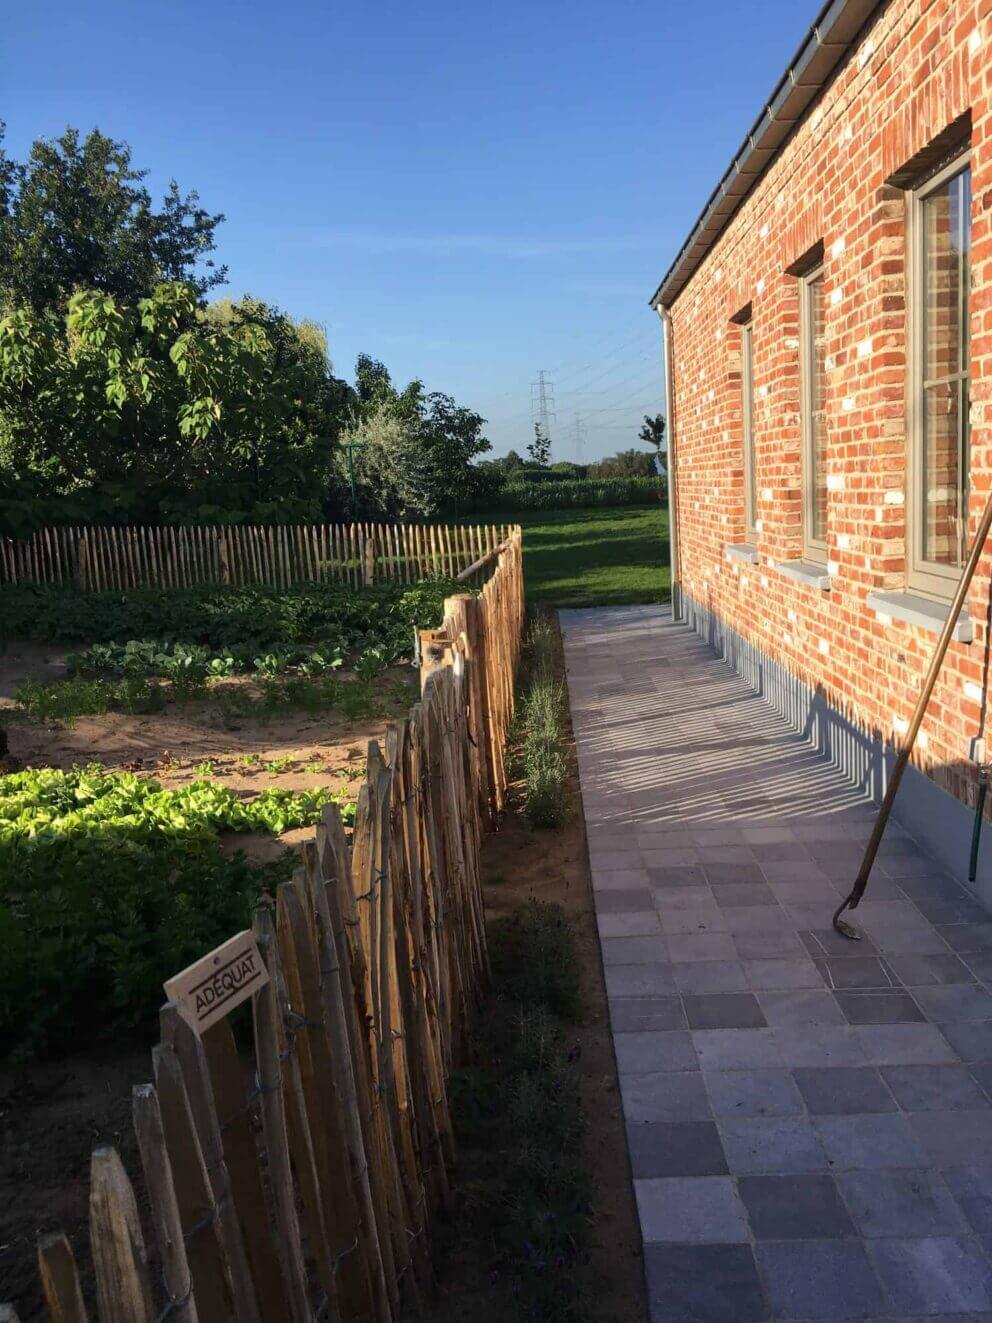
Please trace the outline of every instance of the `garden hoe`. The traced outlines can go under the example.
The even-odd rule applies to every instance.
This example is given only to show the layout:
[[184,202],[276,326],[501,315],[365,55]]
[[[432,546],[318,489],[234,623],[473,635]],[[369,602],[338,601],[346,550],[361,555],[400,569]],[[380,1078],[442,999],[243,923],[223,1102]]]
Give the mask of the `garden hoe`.
[[833,916],[833,925],[838,934],[859,941],[861,933],[841,917],[845,911],[856,909],[862,899],[905,770],[908,763],[943,661],[992,525],[992,494],[990,494],[974,541],[964,567],[938,641],[904,741],[896,759],[877,818],[852,889]]

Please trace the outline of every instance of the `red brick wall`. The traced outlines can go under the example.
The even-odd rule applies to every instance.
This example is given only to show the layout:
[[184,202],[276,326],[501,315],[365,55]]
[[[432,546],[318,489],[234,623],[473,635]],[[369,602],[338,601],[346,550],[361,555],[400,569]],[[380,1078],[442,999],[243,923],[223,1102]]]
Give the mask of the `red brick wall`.
[[[906,727],[937,636],[903,623],[882,621],[865,603],[870,591],[905,588],[906,372],[906,216],[904,194],[884,182],[963,115],[970,111],[973,174],[971,336],[972,407],[970,528],[974,531],[992,484],[992,116],[992,0],[891,0],[860,40],[671,308],[674,351],[674,402],[682,589],[865,727],[887,738]],[[793,581],[775,569],[774,562],[802,555],[797,281],[785,271],[818,242],[823,242],[827,370],[829,592]],[[926,719],[915,761],[964,800],[970,794],[969,739],[982,733],[979,694],[984,680],[992,557],[985,555],[968,602],[977,637],[970,646],[953,642]],[[739,328],[731,319],[750,301],[753,321],[758,565],[730,563],[724,548],[744,541]]]

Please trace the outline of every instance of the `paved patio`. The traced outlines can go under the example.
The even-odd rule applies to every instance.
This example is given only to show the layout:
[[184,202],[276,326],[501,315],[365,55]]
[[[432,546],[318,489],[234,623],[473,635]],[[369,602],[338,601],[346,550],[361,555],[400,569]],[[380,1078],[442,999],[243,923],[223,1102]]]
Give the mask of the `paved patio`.
[[829,918],[855,873],[875,811],[694,635],[658,607],[561,612],[597,911],[653,1321],[672,1323],[766,1323],[770,1320],[992,1320],[992,995],[992,920],[897,827],[889,829],[858,921],[867,935],[858,945],[833,935]]

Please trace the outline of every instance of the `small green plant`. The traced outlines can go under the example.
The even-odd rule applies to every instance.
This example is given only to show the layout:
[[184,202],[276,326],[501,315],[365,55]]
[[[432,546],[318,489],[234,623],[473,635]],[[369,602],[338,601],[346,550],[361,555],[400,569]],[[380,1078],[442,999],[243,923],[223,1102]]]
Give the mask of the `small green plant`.
[[215,772],[215,766],[212,760],[208,759],[196,765],[192,770],[195,777],[204,778],[212,776]]
[[386,649],[381,646],[369,646],[364,650],[356,661],[354,667],[355,674],[360,680],[369,681],[375,680],[387,670],[393,660]]
[[263,765],[263,761],[261,757],[258,753],[254,752],[238,756],[235,760],[236,765],[240,770],[245,771],[257,769]]
[[162,710],[165,701],[161,686],[138,677],[127,676],[121,680],[92,680],[77,677],[47,685],[27,681],[15,691],[15,701],[30,719],[43,724],[58,724],[70,729],[79,717],[105,714],[114,710],[138,715]]
[[266,770],[273,774],[281,774],[290,768],[296,760],[292,755],[282,755],[268,760],[265,764]]
[[581,1276],[576,1271],[589,1236],[591,1185],[580,1151],[585,1125],[575,1066],[567,1047],[564,1025],[579,1016],[579,990],[574,933],[559,906],[532,903],[490,925],[489,947],[492,964],[492,994],[478,1025],[471,1060],[452,1077],[451,1094],[461,1167],[470,1169],[456,1195],[458,1253],[474,1240],[502,1309],[499,1316],[517,1323],[579,1323],[590,1315],[583,1309]]

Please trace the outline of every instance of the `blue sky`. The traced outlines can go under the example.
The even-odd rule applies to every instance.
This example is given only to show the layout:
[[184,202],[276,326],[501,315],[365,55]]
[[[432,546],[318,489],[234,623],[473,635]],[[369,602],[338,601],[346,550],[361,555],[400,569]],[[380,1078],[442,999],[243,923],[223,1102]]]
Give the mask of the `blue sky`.
[[693,5],[633,0],[481,4],[438,0],[362,4],[184,0],[155,5],[127,0],[39,0],[6,12],[0,74],[9,150],[24,155],[33,137],[57,135],[68,123],[128,140],[156,195],[171,177],[228,217],[219,234],[219,259],[230,266],[229,294],[252,293],[326,325],[336,371],[350,377],[358,351],[382,358],[400,382],[416,375],[487,416],[495,454],[527,445],[532,382],[543,367],[555,387],[554,458],[575,459],[577,434],[585,460],[634,444],[641,414],[661,409],[660,333],[646,301],[811,20],[816,3],[750,0],[713,0]]

